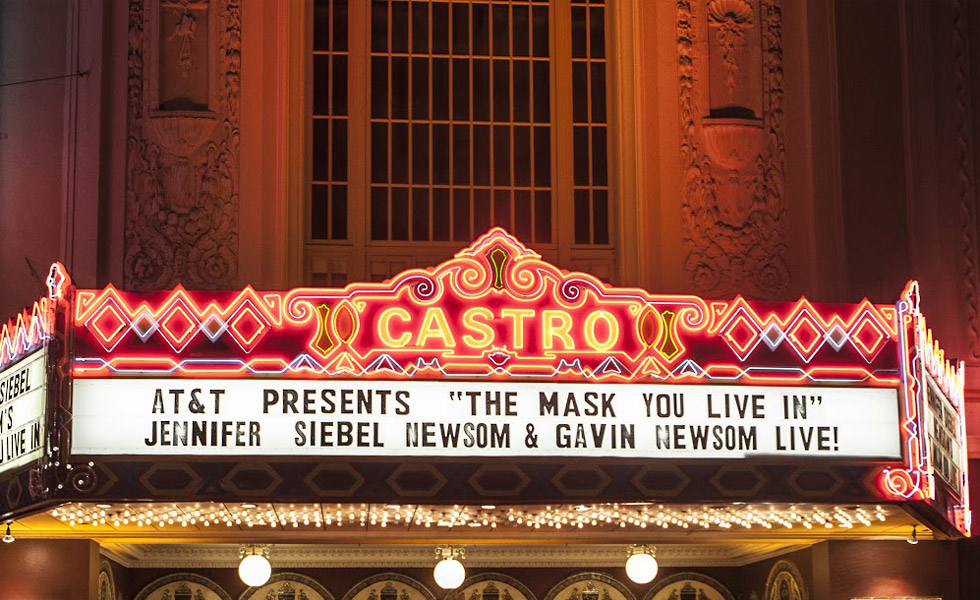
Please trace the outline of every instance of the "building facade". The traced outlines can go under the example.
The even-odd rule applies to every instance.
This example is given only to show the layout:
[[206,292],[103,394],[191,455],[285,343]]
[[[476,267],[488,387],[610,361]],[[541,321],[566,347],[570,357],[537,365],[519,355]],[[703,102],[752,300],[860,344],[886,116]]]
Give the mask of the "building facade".
[[[922,311],[948,354],[965,362],[966,447],[980,434],[976,405],[980,384],[980,229],[976,193],[980,99],[980,7],[968,1],[725,0],[176,0],[5,0],[0,12],[0,313],[13,316],[44,293],[49,264],[61,261],[79,289],[232,291],[334,288],[388,280],[409,269],[435,267],[498,226],[560,269],[586,273],[611,286],[729,301],[739,295],[750,301],[896,304],[910,279],[920,283]],[[473,533],[464,596],[558,599],[767,598],[976,597],[980,590],[972,565],[980,551],[972,541],[929,529],[918,546],[905,543],[913,520],[903,518],[868,535],[715,534],[689,538],[671,531],[659,542],[663,568],[652,584],[640,586],[623,577],[618,533],[505,535],[518,548],[494,553],[494,534]],[[280,566],[267,590],[247,590],[234,572],[241,535],[91,534],[26,520],[17,543],[0,549],[0,563],[26,575],[10,593],[101,599],[105,583],[121,598],[179,598],[183,584],[202,597],[289,598],[286,582],[306,596],[352,600],[443,596],[430,578],[432,533],[280,534]],[[288,502],[289,489],[273,487],[241,502]],[[371,506],[386,505],[410,502],[383,486]],[[183,486],[175,467],[145,487]],[[196,467],[186,474],[206,494],[212,482]],[[57,561],[74,565],[59,578],[47,576]],[[829,507],[847,495],[838,488],[825,499]]]

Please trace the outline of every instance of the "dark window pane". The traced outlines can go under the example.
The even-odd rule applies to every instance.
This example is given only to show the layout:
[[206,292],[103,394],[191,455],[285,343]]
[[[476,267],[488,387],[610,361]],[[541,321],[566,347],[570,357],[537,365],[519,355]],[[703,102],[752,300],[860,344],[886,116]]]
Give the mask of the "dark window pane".
[[586,58],[588,55],[588,46],[586,30],[587,24],[587,7],[572,7],[571,11],[572,27],[572,56],[575,58]]
[[333,62],[332,83],[333,81],[332,114],[339,116],[346,116],[348,107],[347,100],[347,87],[348,82],[347,59],[347,55],[333,55]]
[[490,173],[491,169],[490,146],[490,127],[487,125],[474,125],[473,130],[473,183],[476,185],[490,185],[491,181]]
[[371,45],[372,52],[386,52],[388,47],[388,34],[387,30],[388,12],[388,2],[385,0],[373,0],[372,5],[372,47]]
[[311,225],[311,238],[315,240],[328,239],[329,234],[328,229],[329,206],[328,185],[313,184],[312,188]]
[[334,0],[333,40],[333,50],[343,52],[348,50],[348,4],[347,0]]
[[473,189],[473,226],[475,235],[481,235],[490,229],[492,217],[491,193],[489,189]]
[[472,52],[473,55],[486,56],[490,54],[490,31],[489,6],[484,3],[472,4],[473,47]]
[[530,122],[530,65],[529,61],[513,61],[513,107],[514,111],[513,118],[515,122]]
[[412,191],[412,239],[418,241],[429,241],[429,225],[430,221],[429,208],[429,192],[428,188],[414,188]]
[[546,123],[550,122],[550,74],[549,63],[542,61],[535,61],[533,65],[534,85],[533,91],[534,119],[536,123]]
[[422,123],[416,123],[412,125],[412,179],[413,183],[429,183],[429,125]]
[[532,209],[531,192],[524,190],[515,190],[514,195],[514,226],[513,231],[520,241],[527,243],[532,242]]
[[453,59],[452,87],[453,105],[453,119],[462,121],[469,120],[469,67],[467,59]]
[[453,189],[453,241],[468,241],[471,239],[470,228],[470,214],[469,189]]
[[408,2],[400,1],[392,1],[391,6],[391,51],[394,53],[404,53],[408,51]]
[[391,183],[408,183],[409,144],[409,129],[407,123],[391,123]]
[[454,125],[453,130],[453,183],[457,185],[468,185],[470,181],[470,158],[469,154],[470,148],[469,126],[465,125]]
[[326,55],[315,55],[313,58],[313,115],[329,115],[329,95],[330,85],[329,68],[330,56]]
[[468,5],[461,3],[452,3],[452,43],[453,53],[460,54],[469,54],[469,24]]
[[402,187],[391,187],[391,240],[408,240],[409,222],[409,192],[408,188]]
[[523,126],[518,126],[513,128],[514,136],[514,186],[531,186],[531,131],[529,127]]
[[313,166],[313,181],[326,181],[329,177],[329,149],[330,145],[329,128],[329,119],[315,119],[313,123],[313,154],[312,158]]
[[592,141],[593,145],[592,154],[592,185],[597,186],[607,186],[607,132],[605,127],[592,127]]
[[548,16],[549,8],[546,6],[534,6],[532,10],[533,42],[533,54],[537,57],[545,57],[549,56],[550,47],[549,42],[549,21]]
[[372,118],[380,119],[387,118],[388,114],[388,96],[387,92],[388,86],[388,73],[387,65],[388,59],[385,57],[373,57],[371,61],[371,77],[372,81],[371,94],[371,112]]
[[473,121],[490,121],[490,63],[489,59],[474,59],[472,64],[473,72]]
[[429,32],[428,31],[429,9],[429,4],[424,2],[413,2],[411,5],[412,23],[412,51],[418,53],[428,53]]
[[593,200],[594,244],[609,244],[609,219],[608,192],[605,190],[597,189],[593,191]]
[[372,123],[371,130],[372,183],[384,183],[388,182],[388,166],[387,162],[388,152],[388,137],[387,124],[383,123]]
[[388,188],[382,187],[372,187],[371,194],[371,236],[373,240],[384,240],[388,239],[388,235],[387,231],[388,225],[388,201],[387,196]]
[[412,58],[412,118],[417,119],[428,119],[429,100],[428,59],[424,58]]
[[432,222],[433,229],[432,234],[433,241],[448,241],[450,238],[450,221],[449,198],[450,191],[446,188],[434,188],[432,191],[433,196],[432,200],[433,204],[432,213],[433,217]]
[[574,128],[573,140],[574,166],[574,185],[587,186],[590,184],[589,170],[589,144],[588,127],[584,126],[578,126]]
[[550,186],[551,181],[550,177],[551,169],[550,138],[550,127],[534,127],[534,185],[540,187],[545,187]]
[[606,93],[605,70],[605,64],[601,62],[596,62],[591,64],[592,82],[591,80],[592,104],[592,121],[596,123],[606,123]]
[[547,243],[551,243],[551,191],[539,191],[535,192],[534,237],[534,242]]
[[492,10],[493,21],[492,25],[493,31],[493,51],[495,56],[505,56],[509,55],[509,37],[510,33],[509,12],[508,5],[494,4]]
[[603,7],[591,7],[590,24],[590,36],[591,58],[605,58],[605,52],[604,12]]
[[450,140],[449,125],[443,124],[435,124],[433,127],[433,138],[432,142],[433,160],[433,183],[438,184],[449,184],[450,162]]
[[493,195],[493,226],[502,227],[510,231],[513,229],[511,221],[511,205],[510,190],[506,189],[496,189]]
[[572,89],[573,99],[573,121],[576,123],[583,123],[588,122],[588,81],[587,77],[588,67],[588,62],[574,62],[572,67],[573,73]]
[[408,89],[409,69],[408,57],[391,57],[391,117],[394,119],[408,119],[409,87]]
[[332,119],[332,125],[333,129],[332,134],[332,160],[331,173],[332,181],[343,182],[348,180],[347,163],[347,119]]
[[575,244],[590,244],[590,227],[589,190],[585,189],[580,189],[574,191],[574,218]]
[[505,60],[493,60],[493,105],[494,120],[499,121],[510,121],[510,88],[509,61]]
[[316,0],[314,3],[314,11],[313,18],[314,28],[313,47],[314,51],[328,51],[330,48],[329,44],[330,26],[330,0]]
[[516,5],[513,6],[512,23],[512,51],[514,56],[529,56],[529,7]]
[[331,225],[331,235],[332,239],[342,240],[347,238],[347,185],[335,185],[331,187],[332,196],[331,211],[332,224]]
[[432,50],[433,54],[448,54],[449,48],[449,18],[448,14],[449,10],[449,4],[442,2],[437,2],[432,4]]
[[494,163],[494,185],[510,185],[510,174],[511,170],[510,157],[510,128],[507,126],[495,126],[493,129]]
[[449,100],[451,93],[451,89],[449,83],[449,63],[448,59],[437,58],[432,61],[432,118],[435,120],[449,120]]

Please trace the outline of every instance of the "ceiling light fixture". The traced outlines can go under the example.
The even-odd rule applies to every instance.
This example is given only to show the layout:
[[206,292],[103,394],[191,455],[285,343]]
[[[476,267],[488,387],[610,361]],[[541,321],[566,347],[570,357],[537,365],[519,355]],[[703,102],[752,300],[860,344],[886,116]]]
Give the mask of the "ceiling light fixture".
[[634,582],[640,584],[644,584],[648,583],[654,579],[658,573],[659,567],[658,563],[655,557],[656,551],[655,546],[639,545],[634,544],[628,550],[628,558],[625,565],[626,572],[629,578]]
[[913,525],[912,534],[905,540],[911,545],[916,545],[919,541],[917,535],[916,527],[917,526]]
[[458,588],[462,583],[465,578],[465,569],[459,559],[465,558],[465,550],[451,546],[437,547],[435,551],[435,557],[438,561],[433,571],[433,576],[436,582],[441,588],[449,590]]
[[239,565],[238,572],[241,580],[247,585],[253,587],[258,587],[264,585],[269,579],[271,575],[271,565],[268,559],[269,551],[268,547],[259,547],[252,545],[241,547],[240,552],[241,561]]
[[11,524],[7,522],[6,533],[1,540],[5,543],[11,543],[15,541],[14,537],[11,533]]

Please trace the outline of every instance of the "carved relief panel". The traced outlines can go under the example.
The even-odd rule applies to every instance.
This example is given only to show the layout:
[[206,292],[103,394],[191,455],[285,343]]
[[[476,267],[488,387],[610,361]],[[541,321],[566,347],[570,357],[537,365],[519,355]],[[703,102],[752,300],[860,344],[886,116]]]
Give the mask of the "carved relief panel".
[[126,216],[124,263],[124,285],[132,290],[161,289],[180,283],[199,289],[231,288],[236,284],[238,253],[239,107],[241,35],[241,0],[129,0],[129,18]]
[[733,596],[726,587],[713,578],[691,572],[681,572],[657,581],[644,598],[644,600],[733,600]]
[[321,585],[316,581],[308,577],[294,573],[276,573],[264,586],[247,588],[242,594],[239,600],[334,600],[333,596]]
[[231,600],[227,593],[219,586],[209,579],[189,573],[178,573],[173,575],[160,578],[152,582],[142,589],[136,596],[136,600]]
[[765,600],[808,600],[805,587],[800,572],[792,562],[781,560],[774,564],[767,579]]
[[420,582],[412,578],[395,573],[382,573],[367,578],[358,583],[344,595],[343,600],[436,600],[435,596]]
[[506,575],[495,573],[482,573],[466,580],[458,589],[453,591],[446,596],[444,600],[536,600],[532,592],[520,582]]
[[679,61],[680,152],[682,163],[682,209],[683,237],[687,252],[684,272],[696,291],[710,297],[727,297],[737,293],[760,298],[776,298],[785,290],[790,276],[786,261],[786,210],[783,186],[785,151],[783,137],[781,16],[779,0],[678,0],[677,26]]
[[590,573],[586,572],[571,576],[559,582],[546,595],[545,600],[635,600],[633,594],[620,581],[601,573]]

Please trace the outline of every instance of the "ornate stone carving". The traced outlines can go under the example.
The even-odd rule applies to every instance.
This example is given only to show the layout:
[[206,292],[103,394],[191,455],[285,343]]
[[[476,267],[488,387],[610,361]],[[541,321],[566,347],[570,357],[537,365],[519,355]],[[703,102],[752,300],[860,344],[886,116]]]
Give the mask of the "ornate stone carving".
[[[129,0],[127,181],[124,286],[134,290],[161,289],[180,283],[192,288],[215,289],[234,287],[238,274],[239,102],[241,34],[241,0],[181,1]],[[161,46],[166,31],[179,43],[176,61],[161,60]],[[212,55],[216,57],[213,68],[207,68]],[[208,40],[208,44],[193,44],[195,39]],[[216,53],[207,49],[209,44],[216,44]]]
[[977,242],[978,226],[976,204],[975,177],[973,166],[974,153],[972,135],[971,110],[972,105],[968,39],[968,18],[965,0],[953,0],[950,4],[953,21],[952,47],[954,58],[954,96],[955,108],[953,112],[956,135],[955,152],[956,175],[955,191],[961,213],[961,270],[964,283],[963,292],[967,318],[967,333],[970,356],[975,359],[980,358],[980,289],[980,253]]
[[736,50],[745,44],[745,30],[753,25],[753,7],[745,0],[709,0],[707,7],[709,23],[723,49],[724,60],[727,73],[727,83],[730,96],[736,85],[735,77],[739,70],[739,66],[736,56]]
[[[778,0],[712,0],[706,4],[678,0],[678,29],[680,121],[680,151],[682,162],[682,210],[683,236],[688,255],[683,269],[695,289],[706,296],[723,297],[739,293],[752,297],[773,298],[784,292],[790,276],[786,262],[786,213],[783,190],[785,151],[783,135],[781,16]],[[708,28],[716,28],[730,91],[742,103],[724,104],[708,96]],[[751,77],[734,77],[744,69],[736,61],[737,51],[758,10],[761,33],[761,90],[750,89],[757,81]],[[761,97],[761,116],[755,111],[753,97]]]

